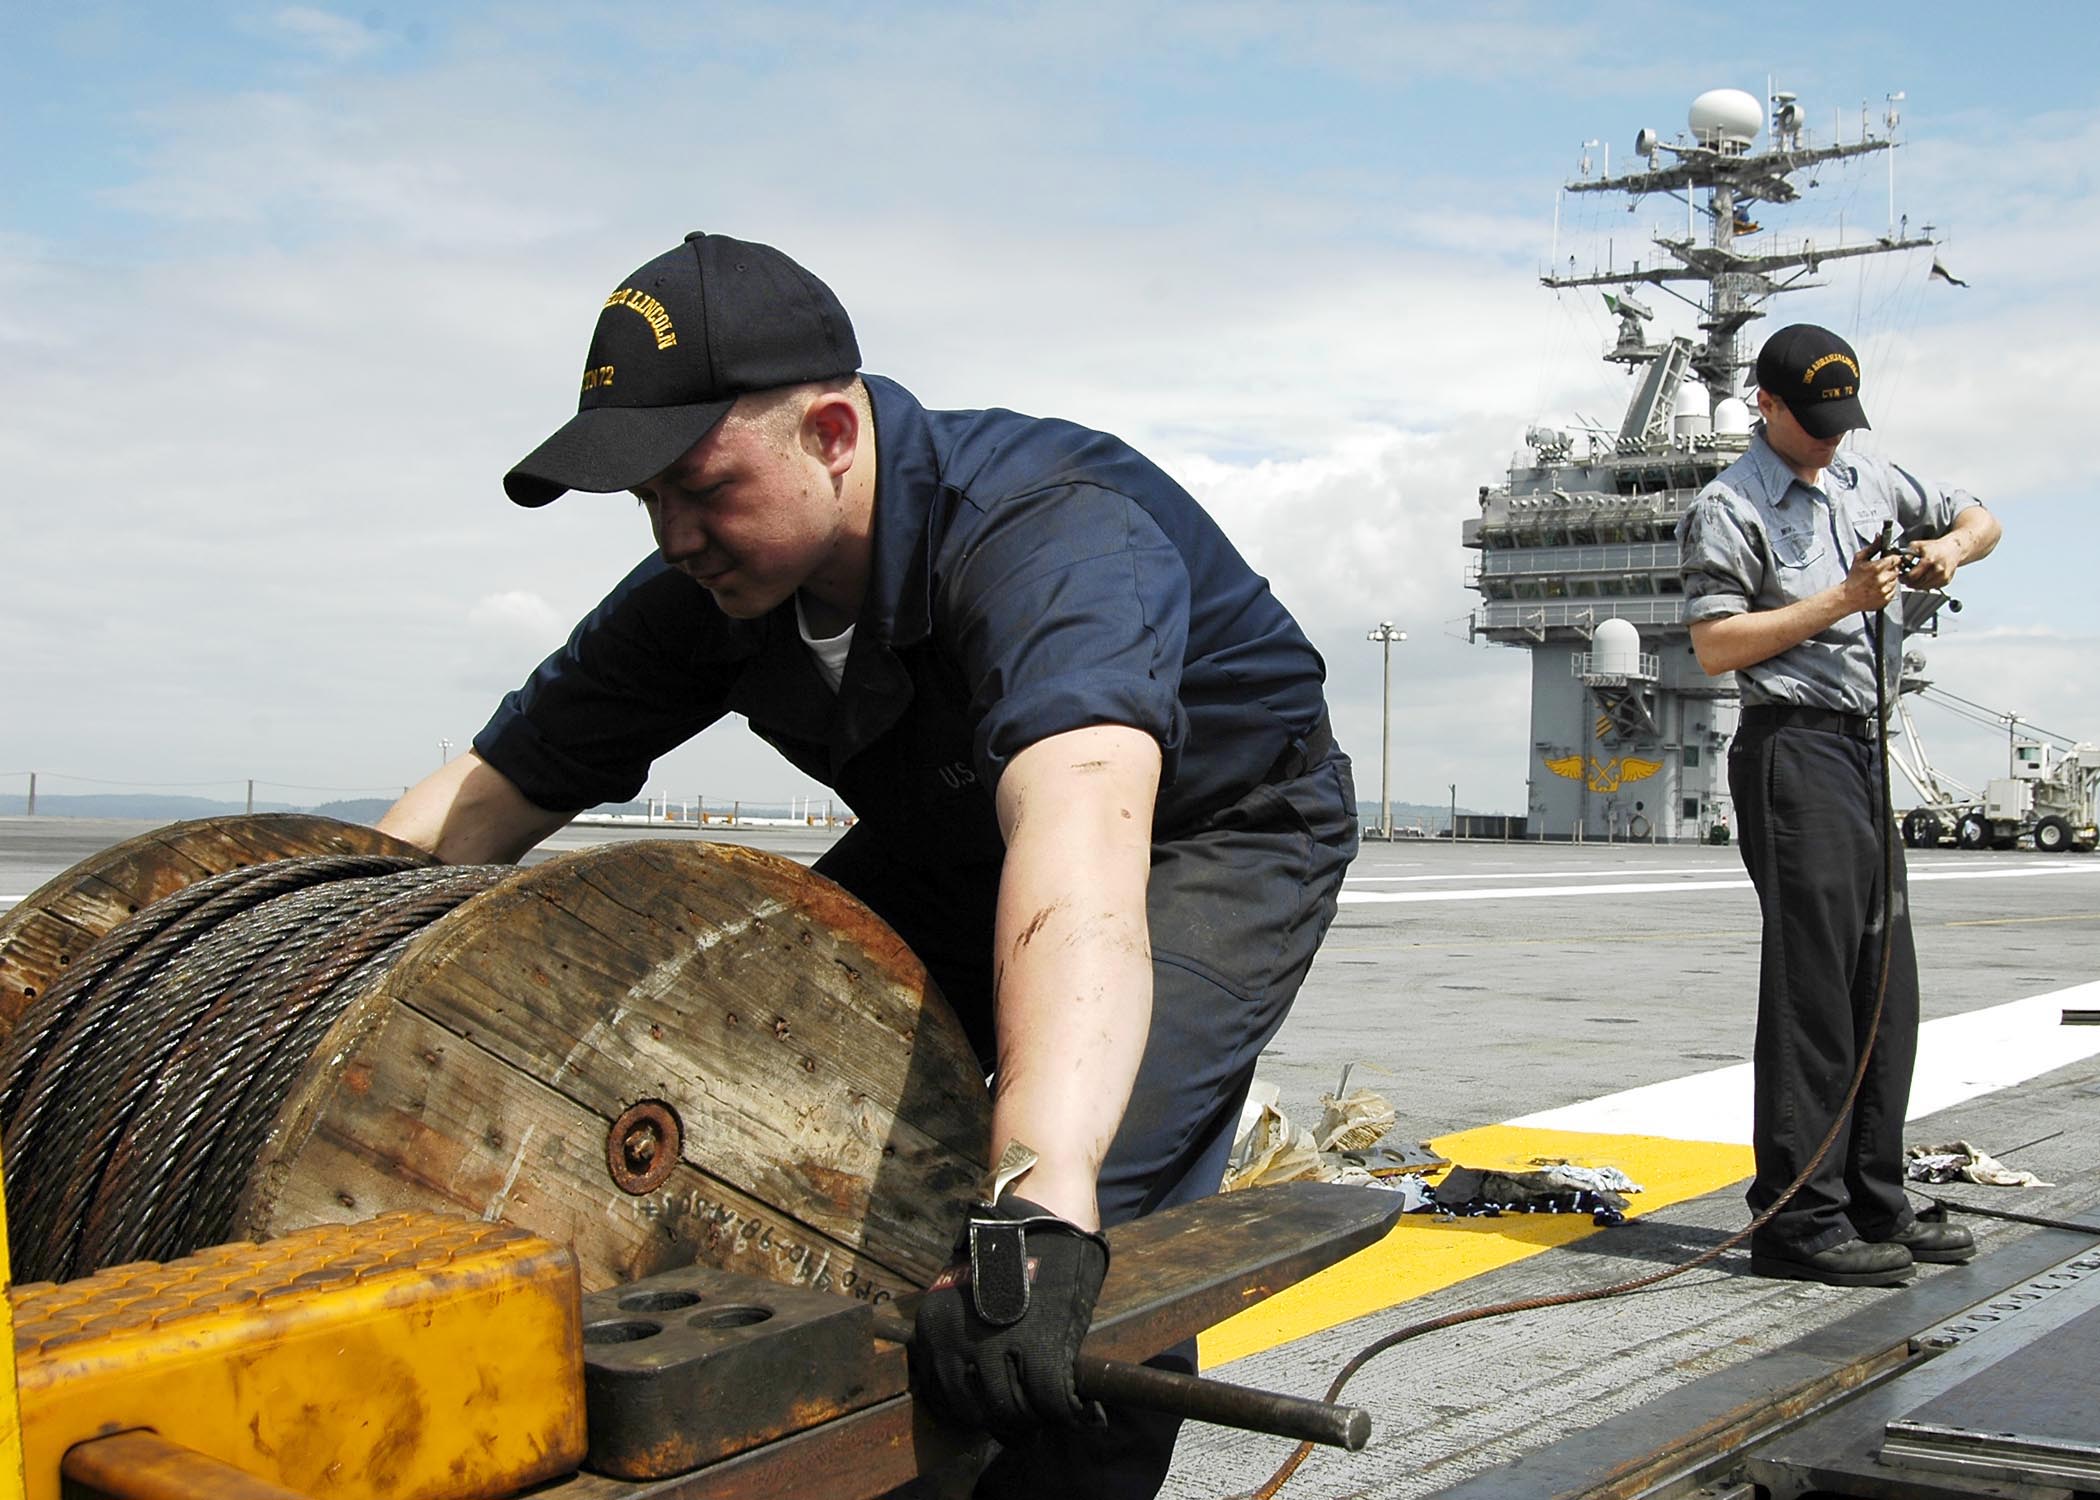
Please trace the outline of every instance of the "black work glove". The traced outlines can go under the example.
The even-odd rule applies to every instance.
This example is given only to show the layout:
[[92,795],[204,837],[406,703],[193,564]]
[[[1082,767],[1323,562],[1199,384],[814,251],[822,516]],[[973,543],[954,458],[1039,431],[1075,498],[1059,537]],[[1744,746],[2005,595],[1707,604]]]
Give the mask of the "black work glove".
[[1013,1444],[1044,1426],[1101,1426],[1107,1418],[1098,1403],[1082,1400],[1075,1391],[1074,1364],[1108,1266],[1107,1241],[1009,1192],[995,1205],[978,1204],[956,1245],[957,1261],[938,1277],[921,1300],[908,1350],[913,1388],[950,1420],[987,1431],[1004,1443]]

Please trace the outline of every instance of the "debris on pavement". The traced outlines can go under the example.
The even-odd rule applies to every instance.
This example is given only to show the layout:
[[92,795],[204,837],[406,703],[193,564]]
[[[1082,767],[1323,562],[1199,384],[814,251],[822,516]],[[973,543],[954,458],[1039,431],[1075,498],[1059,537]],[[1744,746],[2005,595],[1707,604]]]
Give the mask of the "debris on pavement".
[[1932,1183],[1963,1181],[1990,1186],[2053,1186],[2030,1171],[2008,1167],[1965,1140],[1937,1145],[1913,1146],[1907,1149],[1906,1174],[1909,1180]]
[[1615,1166],[1584,1167],[1573,1164],[1562,1158],[1534,1158],[1530,1161],[1543,1175],[1559,1185],[1573,1189],[1620,1194],[1637,1194],[1644,1190],[1624,1172]]
[[1434,1188],[1436,1210],[1461,1217],[1495,1217],[1505,1213],[1587,1213],[1600,1228],[1624,1224],[1628,1199],[1616,1191],[1566,1185],[1546,1172],[1509,1172],[1454,1166]]
[[1304,1179],[1357,1186],[1372,1185],[1377,1177],[1434,1169],[1447,1164],[1425,1146],[1401,1150],[1378,1147],[1379,1140],[1394,1124],[1398,1115],[1388,1100],[1368,1089],[1347,1090],[1348,1069],[1334,1094],[1321,1096],[1322,1116],[1318,1132],[1294,1125],[1280,1108],[1278,1087],[1257,1078],[1243,1108],[1221,1192]]

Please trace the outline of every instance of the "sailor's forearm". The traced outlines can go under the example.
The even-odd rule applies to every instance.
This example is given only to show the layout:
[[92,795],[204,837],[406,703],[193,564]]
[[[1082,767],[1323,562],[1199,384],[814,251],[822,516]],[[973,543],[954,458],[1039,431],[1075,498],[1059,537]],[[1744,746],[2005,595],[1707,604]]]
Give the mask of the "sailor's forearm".
[[994,981],[998,1052],[991,1149],[995,1160],[1010,1140],[1021,1140],[1039,1154],[1038,1164],[1017,1186],[1021,1195],[1087,1228],[1099,1226],[1095,1183],[1128,1101],[1149,1032],[1152,978],[1146,912],[1152,808],[1160,761],[1156,743],[1138,731],[1109,727],[1056,736],[1022,752],[1001,779],[998,804],[1007,841],[994,933]]
[[1694,622],[1690,625],[1691,642],[1701,669],[1711,676],[1717,676],[1762,662],[1807,640],[1850,612],[1838,590],[1834,589],[1777,609],[1747,612]]
[[572,814],[551,811],[529,801],[509,779],[470,750],[408,790],[378,822],[378,829],[429,851],[448,864],[513,863],[538,842],[570,821]]

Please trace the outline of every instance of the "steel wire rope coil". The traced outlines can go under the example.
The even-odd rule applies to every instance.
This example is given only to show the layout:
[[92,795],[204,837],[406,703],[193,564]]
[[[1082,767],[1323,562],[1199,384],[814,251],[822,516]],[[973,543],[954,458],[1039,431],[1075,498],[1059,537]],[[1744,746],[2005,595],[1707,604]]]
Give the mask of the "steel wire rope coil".
[[97,939],[66,972],[33,999],[0,1049],[0,1127],[10,1127],[24,1091],[50,1044],[63,1033],[78,1008],[104,978],[165,929],[224,890],[256,877],[261,870],[251,866],[199,881],[167,897]]
[[[0,1049],[0,1122],[11,1146],[28,1085],[53,1047],[65,1039],[81,1009],[90,1004],[107,1005],[190,943],[197,934],[257,900],[313,882],[414,867],[412,860],[377,856],[334,856],[261,863],[202,879],[150,904],[91,945],[67,973],[34,999]],[[90,1032],[75,1032],[69,1044],[76,1049]],[[62,1056],[55,1065],[62,1070],[67,1064]]]
[[[22,1185],[9,1217],[11,1247],[20,1276],[60,1279],[75,1273],[74,1255],[86,1202],[98,1185],[111,1147],[154,1070],[182,1040],[199,1015],[248,976],[267,977],[275,949],[322,943],[356,914],[352,908],[332,917],[326,893],[333,885],[388,878],[419,867],[401,858],[335,856],[278,862],[253,879],[230,883],[171,923],[119,965],[77,1005],[62,1034],[48,1047],[27,1086],[5,1142],[11,1181]],[[278,921],[252,922],[250,913],[276,909]],[[304,927],[287,931],[286,917]]]
[[109,1158],[94,1200],[88,1206],[77,1258],[84,1268],[142,1259],[168,1259],[229,1238],[247,1173],[284,1100],[329,1026],[407,942],[440,917],[514,871],[507,866],[438,867],[330,887],[330,894],[352,904],[370,896],[347,935],[287,966],[272,985],[255,985],[205,1014],[159,1070]]
[[130,996],[124,1011],[56,1082],[43,1153],[29,1157],[32,1178],[24,1206],[26,1238],[42,1241],[36,1264],[49,1279],[66,1279],[84,1271],[76,1258],[86,1206],[99,1187],[111,1153],[168,1057],[203,1019],[250,988],[270,982],[282,967],[297,964],[302,954],[327,943],[357,916],[355,908],[341,904],[340,888],[362,886],[363,881],[322,885],[275,898],[214,928]]

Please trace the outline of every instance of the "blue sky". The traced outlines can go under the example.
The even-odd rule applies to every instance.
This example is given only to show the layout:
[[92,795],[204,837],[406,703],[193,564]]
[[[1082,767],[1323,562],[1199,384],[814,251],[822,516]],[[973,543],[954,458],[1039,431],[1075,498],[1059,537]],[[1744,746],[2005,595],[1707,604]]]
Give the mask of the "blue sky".
[[[627,270],[699,226],[778,243],[834,285],[853,314],[869,364],[939,405],[1006,405],[1079,418],[1138,441],[1209,504],[1327,653],[1339,728],[1375,798],[1379,617],[1410,629],[1396,660],[1395,797],[1521,810],[1527,666],[1520,652],[1466,644],[1459,524],[1533,421],[1616,416],[1624,387],[1595,357],[1612,332],[1593,295],[1540,289],[1557,187],[1596,138],[1623,164],[1641,125],[1674,135],[1705,88],[1792,89],[1819,133],[1905,90],[1898,207],[1936,228],[1965,291],[1924,283],[1925,258],[1849,272],[1779,308],[1857,335],[1877,450],[1975,489],[2008,523],[2001,555],[1962,580],[1969,609],[1929,654],[1940,682],[2051,728],[2100,739],[2085,444],[2100,385],[2082,335],[2094,323],[2096,12],[2077,5],[2023,7],[2018,28],[1958,5],[1760,6],[1750,23],[1595,6],[1315,4],[686,7],[77,5],[15,9],[0,56],[0,396],[0,769],[115,780],[395,788],[471,737],[493,704],[647,544],[631,504],[579,497],[528,515],[501,500],[499,473],[564,417],[597,300]],[[664,765],[666,790],[770,798],[811,791],[741,731],[717,729]],[[1923,713],[1920,728],[1964,780],[1992,775],[2003,739]],[[1888,188],[1879,164],[1828,186],[1851,236],[1880,231]],[[1562,234],[1637,244],[1659,213],[1568,204]],[[1773,227],[1834,235],[1819,207]]]

